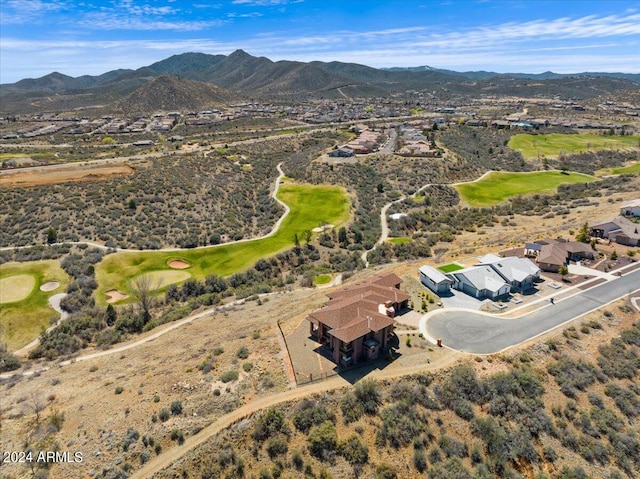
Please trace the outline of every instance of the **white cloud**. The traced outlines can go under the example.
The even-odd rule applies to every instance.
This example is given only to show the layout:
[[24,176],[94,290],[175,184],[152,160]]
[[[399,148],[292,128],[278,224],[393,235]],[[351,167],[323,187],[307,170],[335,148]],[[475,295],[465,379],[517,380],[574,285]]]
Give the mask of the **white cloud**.
[[44,1],[42,0],[3,0],[2,11],[2,15],[0,15],[0,23],[6,25],[14,24],[15,25],[33,23],[51,13],[65,10],[69,8],[68,2],[61,0]]

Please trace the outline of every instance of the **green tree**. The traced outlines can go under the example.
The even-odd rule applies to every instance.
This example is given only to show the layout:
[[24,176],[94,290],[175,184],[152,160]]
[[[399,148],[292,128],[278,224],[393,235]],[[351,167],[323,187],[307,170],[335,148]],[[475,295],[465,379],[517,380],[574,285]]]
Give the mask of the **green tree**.
[[308,246],[311,242],[312,238],[312,231],[309,229],[303,231],[302,235],[305,242]]
[[559,267],[558,272],[564,280],[564,278],[569,273],[568,268],[566,265],[565,265],[563,265]]
[[106,321],[108,326],[113,326],[115,323],[117,319],[117,313],[115,309],[112,304],[109,304],[106,309]]
[[616,251],[614,249],[610,256],[610,259],[615,261],[616,260],[618,259],[618,255]]
[[338,240],[341,245],[341,246],[346,248],[348,245],[348,238],[347,231],[345,227],[341,227],[339,230],[338,235]]
[[151,310],[154,304],[153,292],[158,289],[158,285],[154,283],[152,277],[149,275],[145,274],[137,277],[128,284],[133,297],[138,301],[139,312],[143,322],[145,325],[151,318]]
[[299,250],[300,248],[300,241],[297,233],[294,233],[293,240],[295,247],[296,250]]
[[583,243],[589,243],[590,238],[589,231],[589,227],[588,222],[585,222],[582,226],[578,232],[576,236],[576,240]]
[[48,244],[52,244],[57,242],[58,235],[56,230],[52,227],[47,230],[47,242]]

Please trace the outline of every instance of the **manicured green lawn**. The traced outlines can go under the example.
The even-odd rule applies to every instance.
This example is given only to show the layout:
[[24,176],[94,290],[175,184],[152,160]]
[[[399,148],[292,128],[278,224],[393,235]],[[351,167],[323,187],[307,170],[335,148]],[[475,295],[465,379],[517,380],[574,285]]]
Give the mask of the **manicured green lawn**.
[[450,263],[438,267],[437,269],[445,273],[448,273],[464,269],[463,267],[455,263]]
[[314,278],[313,283],[316,285],[323,285],[328,284],[330,283],[332,279],[331,275],[327,274],[320,274]]
[[317,227],[323,222],[337,226],[348,220],[350,202],[344,189],[336,186],[324,186],[289,184],[282,184],[278,196],[284,202],[290,206],[291,210],[276,233],[271,237],[232,244],[175,252],[125,252],[108,255],[96,267],[96,276],[99,286],[96,292],[96,299],[99,304],[105,304],[106,297],[105,292],[114,289],[128,294],[127,281],[141,274],[154,271],[167,270],[169,262],[175,259],[186,261],[192,266],[182,271],[189,272],[194,279],[203,279],[206,275],[214,273],[221,276],[226,276],[249,269],[259,258],[268,257],[292,247],[294,233],[300,237],[303,231]]
[[536,158],[544,156],[549,157],[557,157],[561,152],[566,154],[607,149],[611,150],[624,149],[638,149],[640,140],[640,136],[605,136],[590,134],[549,134],[541,135],[519,134],[511,137],[509,141],[508,146],[514,150],[519,151],[526,158]]
[[595,177],[578,173],[563,174],[559,171],[545,171],[543,172],[517,173],[505,172],[493,172],[477,181],[454,185],[463,200],[473,206],[489,206],[498,204],[513,196],[540,193],[554,193],[560,184],[581,183],[596,181]]
[[[29,294],[18,301],[5,302],[0,305],[0,342],[7,344],[8,349],[13,351],[27,344],[38,336],[43,328],[50,326],[50,319],[60,317],[48,304],[48,300],[52,295],[65,292],[70,279],[56,260],[41,261],[18,263],[13,262],[0,265],[0,278],[3,284],[9,284],[13,281],[9,278],[18,276],[22,277],[27,276],[33,278],[34,282]],[[51,281],[55,281],[60,283],[59,287],[52,291],[46,292],[40,291],[40,285]]]
[[594,173],[598,176],[609,175],[632,174],[640,173],[640,162],[638,162],[624,167],[601,169],[603,170],[598,170]]
[[396,244],[406,244],[411,242],[412,241],[411,238],[407,237],[396,237],[392,238],[389,238],[388,241],[389,243]]

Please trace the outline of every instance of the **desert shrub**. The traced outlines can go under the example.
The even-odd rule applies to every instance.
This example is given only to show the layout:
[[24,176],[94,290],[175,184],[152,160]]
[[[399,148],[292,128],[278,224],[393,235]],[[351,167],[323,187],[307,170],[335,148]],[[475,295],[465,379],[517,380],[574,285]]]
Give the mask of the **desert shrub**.
[[253,364],[250,362],[245,362],[242,367],[245,372],[250,372],[253,368]]
[[636,376],[640,366],[640,358],[635,350],[631,348],[626,348],[624,340],[617,338],[613,338],[609,345],[602,345],[598,348],[600,355],[597,361],[603,373],[610,377],[621,379],[631,379]]
[[509,457],[509,449],[508,438],[506,430],[501,426],[497,420],[492,417],[481,418],[477,417],[471,421],[471,430],[472,434],[481,439],[485,444],[487,454],[499,463],[503,463],[507,461]]
[[330,421],[335,423],[336,418],[334,413],[328,410],[325,405],[315,401],[309,400],[303,400],[297,407],[292,419],[295,426],[301,432],[306,433],[310,430],[312,426],[316,426],[321,424],[326,421]]
[[254,439],[261,442],[271,437],[281,434],[289,437],[290,431],[289,427],[286,421],[283,412],[276,408],[272,407],[260,416],[256,422],[253,435]]
[[165,422],[169,419],[170,415],[170,411],[168,409],[164,408],[160,410],[158,414],[159,419],[163,422]]
[[640,416],[640,401],[632,391],[622,386],[615,384],[608,384],[605,389],[605,394],[613,399],[618,408],[627,418],[634,418]]
[[181,446],[184,442],[184,433],[179,429],[173,429],[170,435],[171,440],[177,441],[176,442]]
[[363,408],[361,404],[353,392],[349,391],[342,398],[340,402],[340,406],[344,421],[348,424],[349,423],[357,421],[364,414]]
[[448,457],[456,457],[463,458],[468,457],[468,449],[466,444],[448,435],[444,434],[439,438],[438,444],[443,453]]
[[366,464],[368,461],[368,449],[366,445],[360,441],[359,437],[352,435],[344,441],[340,443],[339,448],[340,453],[345,459],[348,462],[353,466]]
[[381,392],[379,383],[373,379],[364,379],[357,382],[354,388],[354,394],[361,406],[364,413],[372,415],[376,413],[381,402]]
[[621,430],[624,426],[624,422],[612,411],[603,407],[596,403],[591,409],[590,416],[599,432],[606,435],[616,431]]
[[174,415],[181,415],[183,412],[183,407],[181,401],[177,400],[172,402],[170,406],[171,414]]
[[266,443],[266,449],[268,454],[271,459],[275,458],[276,456],[286,454],[288,450],[288,442],[287,437],[281,434],[275,436],[268,439]]
[[231,370],[225,372],[221,374],[220,379],[223,383],[226,383],[237,380],[239,377],[239,372],[235,370]]
[[49,424],[48,429],[51,432],[56,432],[60,431],[64,422],[65,418],[64,413],[57,410],[52,410],[51,414],[48,419]]
[[121,445],[123,451],[127,451],[131,444],[135,443],[139,438],[139,433],[136,429],[128,428],[125,434],[125,436],[123,440]]
[[559,472],[558,479],[588,479],[586,472],[580,466],[570,467],[565,465]]
[[463,399],[474,402],[480,402],[483,396],[482,387],[476,376],[475,371],[471,365],[461,365],[452,369],[448,377],[440,387],[433,388],[440,401],[448,407],[452,408],[454,403],[458,400]]
[[250,354],[248,348],[245,346],[243,346],[239,348],[236,354],[238,358],[243,359],[247,359],[249,355]]
[[5,372],[14,370],[19,368],[21,364],[20,359],[16,356],[6,350],[6,346],[0,344],[0,372]]
[[427,466],[427,460],[425,451],[422,449],[414,449],[413,462],[414,466],[418,472],[422,473],[426,470]]
[[606,380],[593,364],[587,363],[580,359],[576,361],[563,354],[555,363],[550,364],[547,368],[548,372],[553,375],[561,390],[567,397],[574,398],[578,390],[583,391],[598,380]]
[[472,464],[476,465],[482,463],[483,459],[482,456],[482,450],[477,444],[472,447],[470,455],[471,460]]
[[444,461],[430,468],[427,473],[427,479],[469,479],[471,476],[470,472],[458,457],[450,457]]
[[459,417],[468,421],[472,419],[475,416],[472,403],[468,400],[459,398],[453,401],[451,408]]
[[374,477],[376,479],[397,479],[397,473],[394,467],[388,464],[383,463],[375,466]]
[[424,430],[427,420],[426,416],[419,412],[415,405],[404,400],[385,407],[380,414],[382,421],[377,427],[376,436],[376,445],[383,446],[389,443],[393,448],[398,448],[406,446],[412,443]]
[[442,461],[443,457],[443,456],[442,452],[438,446],[434,446],[429,450],[427,455],[428,459],[431,464],[436,464]]
[[336,451],[338,443],[337,434],[334,424],[330,421],[326,421],[318,426],[313,427],[308,436],[308,444],[310,453],[317,458],[324,460],[330,458],[332,454]]
[[633,327],[634,328],[623,330],[621,333],[620,338],[627,344],[631,345],[640,346],[640,322]]
[[121,386],[117,386],[115,389],[115,394],[117,395],[121,394],[124,390],[125,389]]
[[300,452],[301,451],[295,450],[292,454],[292,462],[297,471],[301,471],[303,467],[304,463],[304,461]]

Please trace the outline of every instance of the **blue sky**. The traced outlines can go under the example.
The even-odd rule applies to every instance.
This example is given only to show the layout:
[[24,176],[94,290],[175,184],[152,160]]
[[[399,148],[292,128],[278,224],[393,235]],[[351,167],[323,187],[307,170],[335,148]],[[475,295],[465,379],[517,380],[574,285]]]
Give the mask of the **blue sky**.
[[229,0],[0,0],[0,83],[14,82],[23,78],[35,78],[56,71],[69,75],[99,74],[118,68],[138,68],[179,53],[196,52],[227,55],[240,47],[253,55],[279,60],[355,62],[375,67],[426,65],[456,70],[489,70],[501,72],[554,72],[607,71],[640,72],[640,0],[578,0],[556,1],[534,0],[403,0],[387,1],[365,0]]

